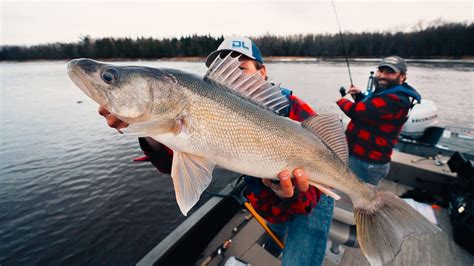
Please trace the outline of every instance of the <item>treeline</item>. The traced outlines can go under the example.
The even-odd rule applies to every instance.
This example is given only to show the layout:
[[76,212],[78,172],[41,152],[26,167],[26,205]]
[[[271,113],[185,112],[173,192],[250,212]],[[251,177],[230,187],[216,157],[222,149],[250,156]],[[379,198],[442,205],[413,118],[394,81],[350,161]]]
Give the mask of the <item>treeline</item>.
[[[154,39],[150,38],[107,38],[93,39],[88,36],[83,37],[78,43],[58,43],[30,46],[0,46],[0,60],[68,59],[82,57],[100,58],[104,59],[117,58],[148,59],[170,57],[205,57],[217,47],[223,39],[223,36],[218,37],[194,35],[175,38]],[[474,23],[441,23],[411,32],[376,32],[348,33],[344,34],[344,40],[349,57],[379,57],[391,54],[395,54],[408,58],[419,58],[442,57],[456,58],[470,56],[474,56]],[[345,54],[340,35],[336,34],[308,34],[304,35],[278,36],[266,35],[252,38],[260,48],[264,56],[293,56],[316,57],[340,57]]]

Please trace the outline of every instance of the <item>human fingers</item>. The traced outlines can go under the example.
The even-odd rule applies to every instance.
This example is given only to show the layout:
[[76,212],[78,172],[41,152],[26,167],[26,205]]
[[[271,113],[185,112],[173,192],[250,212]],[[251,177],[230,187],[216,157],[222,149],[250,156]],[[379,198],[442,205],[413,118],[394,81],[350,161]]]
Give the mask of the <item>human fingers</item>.
[[266,186],[271,188],[272,186],[272,184],[271,179],[263,178],[262,181],[262,183]]
[[101,106],[99,106],[98,111],[99,115],[104,116],[104,117],[110,114],[110,113],[105,107]]
[[283,171],[283,172],[278,175],[278,176],[280,179],[280,186],[279,184],[280,190],[280,194],[279,192],[280,197],[282,197],[289,198],[293,196],[294,192],[294,187],[292,183],[291,178],[289,171]]
[[296,184],[301,192],[304,192],[308,190],[309,188],[309,181],[307,176],[303,169],[297,168],[295,170],[294,168],[293,175],[294,175],[296,180]]
[[361,91],[358,87],[354,86],[352,86],[348,91],[348,93],[352,94],[356,94],[360,92]]
[[112,115],[107,115],[106,118],[108,126],[114,128],[120,131],[121,133],[120,129],[122,129],[128,127],[128,124],[124,122],[116,117]]

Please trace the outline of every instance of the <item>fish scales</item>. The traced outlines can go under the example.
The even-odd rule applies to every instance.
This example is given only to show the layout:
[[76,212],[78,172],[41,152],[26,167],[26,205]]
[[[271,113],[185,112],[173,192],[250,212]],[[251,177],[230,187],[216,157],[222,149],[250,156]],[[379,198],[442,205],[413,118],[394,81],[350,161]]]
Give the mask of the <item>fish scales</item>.
[[[336,182],[349,182],[348,178],[353,178],[356,183],[360,182],[355,176],[351,175],[346,166],[317,136],[300,126],[300,124],[283,117],[278,116],[268,110],[264,110],[259,106],[247,101],[214,83],[204,81],[197,77],[172,73],[176,78],[181,90],[188,90],[187,96],[191,99],[188,111],[189,118],[193,125],[188,130],[192,151],[205,154],[214,154],[213,158],[219,165],[223,164],[234,171],[260,177],[276,178],[277,174],[283,169],[293,169],[297,167],[303,167],[312,180],[322,176],[332,177],[334,181],[317,180],[322,183],[327,183],[332,185]],[[362,193],[366,192],[361,185],[358,191]],[[354,192],[353,188],[349,193]]]

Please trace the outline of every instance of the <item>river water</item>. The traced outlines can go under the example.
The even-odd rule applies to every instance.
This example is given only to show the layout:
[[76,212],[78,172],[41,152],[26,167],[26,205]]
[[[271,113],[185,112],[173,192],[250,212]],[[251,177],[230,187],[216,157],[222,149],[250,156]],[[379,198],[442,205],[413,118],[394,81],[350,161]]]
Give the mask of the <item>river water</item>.
[[[43,62],[1,63],[0,142],[0,265],[36,265],[41,264],[84,265],[129,265],[135,263],[184,219],[176,204],[170,176],[158,173],[149,163],[132,163],[131,159],[142,154],[135,138],[119,135],[115,130],[108,128],[103,119],[97,113],[97,105],[80,92],[67,77],[65,61]],[[408,80],[424,97],[437,103],[442,124],[474,128],[474,93],[473,82],[474,64],[442,63],[413,63],[409,65]],[[319,112],[339,112],[334,102],[338,96],[339,87],[350,84],[344,62],[274,62],[267,65],[269,74],[273,81],[293,90],[294,94],[305,100]],[[151,61],[117,63],[176,68],[200,74],[206,72],[203,62]],[[365,88],[369,72],[375,69],[373,62],[352,63],[351,68],[355,84]],[[217,191],[238,175],[224,175],[218,170],[209,190]],[[200,205],[210,197],[203,195]]]

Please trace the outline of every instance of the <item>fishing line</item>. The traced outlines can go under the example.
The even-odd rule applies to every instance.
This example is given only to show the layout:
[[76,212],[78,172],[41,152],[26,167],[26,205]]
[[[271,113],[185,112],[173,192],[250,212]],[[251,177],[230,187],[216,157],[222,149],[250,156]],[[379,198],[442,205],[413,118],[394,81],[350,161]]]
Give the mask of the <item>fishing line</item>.
[[343,36],[343,33],[342,33],[340,24],[334,0],[332,0],[332,4],[334,12],[336,16],[337,23],[338,25],[340,38],[343,46],[344,56],[345,54],[345,59],[349,75],[351,87],[353,86],[353,84],[351,72],[348,58],[348,54],[346,48]]

